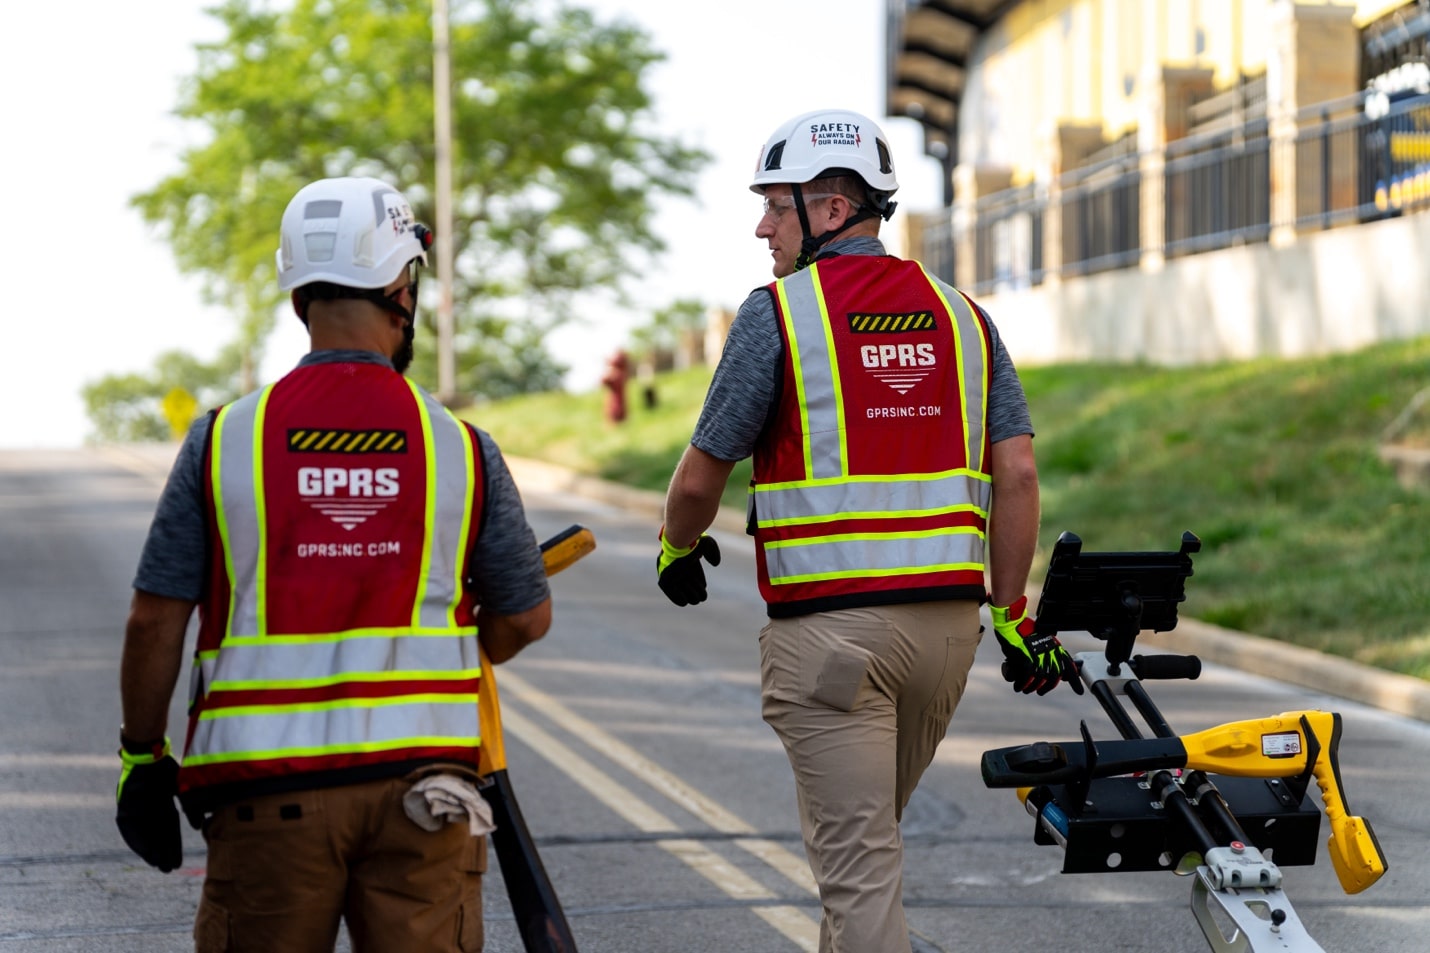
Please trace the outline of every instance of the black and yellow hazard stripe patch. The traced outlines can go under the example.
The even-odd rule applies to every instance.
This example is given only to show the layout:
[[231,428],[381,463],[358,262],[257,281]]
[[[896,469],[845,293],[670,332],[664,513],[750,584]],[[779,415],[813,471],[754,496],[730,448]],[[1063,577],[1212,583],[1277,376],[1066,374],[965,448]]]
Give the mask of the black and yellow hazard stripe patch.
[[851,313],[847,314],[850,330],[855,333],[892,333],[933,330],[937,327],[934,313],[930,311],[876,314],[862,313]]
[[288,430],[288,450],[294,452],[364,453],[406,453],[407,441],[404,430],[298,429]]

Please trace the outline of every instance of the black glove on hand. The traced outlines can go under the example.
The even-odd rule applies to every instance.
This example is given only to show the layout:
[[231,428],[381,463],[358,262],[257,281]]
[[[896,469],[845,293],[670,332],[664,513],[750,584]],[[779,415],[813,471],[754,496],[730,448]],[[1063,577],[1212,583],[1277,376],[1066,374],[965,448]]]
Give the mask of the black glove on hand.
[[161,750],[137,754],[122,747],[119,752],[123,765],[116,792],[117,804],[116,824],[126,844],[147,863],[166,873],[178,868],[183,860],[179,816],[175,801],[178,791],[177,778],[179,766],[170,753],[169,741],[165,738]]
[[707,535],[701,535],[692,546],[683,549],[672,544],[665,538],[663,528],[660,536],[661,550],[657,560],[658,584],[671,602],[678,606],[699,604],[707,599],[707,586],[701,559],[708,561],[712,567],[720,565],[721,557],[718,545],[714,539]]
[[996,637],[1006,659],[1002,670],[1005,678],[1013,684],[1014,690],[1027,694],[1035,691],[1040,697],[1051,691],[1062,681],[1067,682],[1077,695],[1084,693],[1076,663],[1052,633],[1037,633],[1033,618],[1026,614],[1027,598],[1021,595],[1010,607],[989,606]]

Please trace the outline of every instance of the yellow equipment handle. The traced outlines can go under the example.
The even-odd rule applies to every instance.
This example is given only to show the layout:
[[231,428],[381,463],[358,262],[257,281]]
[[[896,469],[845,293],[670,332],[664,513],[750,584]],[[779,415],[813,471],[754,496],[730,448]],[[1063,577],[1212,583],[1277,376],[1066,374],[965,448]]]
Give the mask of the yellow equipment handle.
[[1189,768],[1225,775],[1248,777],[1286,777],[1305,772],[1308,755],[1314,759],[1310,768],[1320,790],[1331,831],[1327,846],[1342,889],[1349,894],[1359,893],[1376,882],[1385,872],[1388,865],[1369,822],[1360,816],[1351,816],[1342,790],[1338,754],[1342,725],[1339,713],[1308,710],[1288,712],[1267,718],[1231,723],[1182,737]]
[[[478,696],[479,730],[481,739],[479,773],[484,776],[496,771],[505,770],[506,763],[500,715],[500,705],[494,667],[479,644],[479,658],[482,675],[482,682]],[[563,570],[596,548],[596,541],[592,531],[578,524],[574,524],[541,544],[544,568],[548,577]]]

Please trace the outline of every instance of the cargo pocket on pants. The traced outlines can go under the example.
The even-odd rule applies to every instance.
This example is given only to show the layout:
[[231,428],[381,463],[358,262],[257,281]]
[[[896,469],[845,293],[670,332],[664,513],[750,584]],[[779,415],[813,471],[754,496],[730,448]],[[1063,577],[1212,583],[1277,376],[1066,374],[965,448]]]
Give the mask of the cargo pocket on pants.
[[462,953],[479,953],[484,947],[484,929],[482,897],[481,893],[482,877],[487,868],[487,837],[471,837],[462,854],[462,871],[463,879],[458,928],[458,945]]

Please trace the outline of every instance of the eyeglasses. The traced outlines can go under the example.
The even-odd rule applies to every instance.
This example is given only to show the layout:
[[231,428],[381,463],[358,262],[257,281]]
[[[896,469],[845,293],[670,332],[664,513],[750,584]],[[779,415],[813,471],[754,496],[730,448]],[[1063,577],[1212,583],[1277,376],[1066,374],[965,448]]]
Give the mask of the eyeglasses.
[[[786,202],[782,202],[766,197],[763,201],[762,207],[764,216],[772,216],[778,221],[785,212],[794,208],[795,204],[792,199]],[[844,193],[829,193],[804,193],[803,198],[806,203],[817,200],[830,198]],[[855,204],[851,198],[851,204]],[[849,196],[844,196],[847,200]]]
[[407,283],[394,291],[389,297],[396,298],[405,290],[409,293],[415,306],[418,294],[421,263],[419,259],[412,259],[405,267],[405,273],[408,279]]

